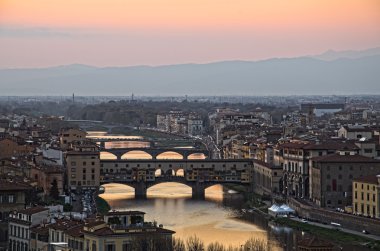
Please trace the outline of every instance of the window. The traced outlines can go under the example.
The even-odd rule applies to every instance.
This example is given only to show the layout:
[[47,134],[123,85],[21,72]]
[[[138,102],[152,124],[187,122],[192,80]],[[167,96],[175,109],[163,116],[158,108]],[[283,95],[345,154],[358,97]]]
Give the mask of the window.
[[106,251],[115,251],[115,245],[113,244],[106,244]]
[[83,162],[83,166],[86,166],[86,162],[84,160]]
[[95,164],[95,162],[91,162],[91,165],[94,166]]
[[357,199],[357,191],[355,191],[354,198]]
[[327,179],[330,179],[330,174],[327,174]]
[[342,176],[341,173],[338,177],[338,179],[342,179]]
[[372,149],[368,148],[365,148],[364,151],[364,153],[372,153]]
[[76,162],[74,160],[72,163],[71,161],[71,166],[76,166]]
[[114,167],[118,167],[118,166],[117,162],[115,165],[114,163]]
[[8,198],[8,202],[10,203],[14,203],[14,195],[9,195]]
[[376,195],[374,193],[372,197],[374,197],[372,199],[374,203],[376,200]]

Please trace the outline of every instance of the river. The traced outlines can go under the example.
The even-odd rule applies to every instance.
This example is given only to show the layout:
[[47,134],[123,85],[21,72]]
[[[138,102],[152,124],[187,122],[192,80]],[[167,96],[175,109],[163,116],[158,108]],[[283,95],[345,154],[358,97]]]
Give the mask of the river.
[[[182,184],[174,183],[164,183],[148,188],[147,200],[134,200],[134,188],[119,184],[109,184],[103,185],[105,188],[105,193],[99,195],[108,202],[112,209],[119,210],[138,210],[146,213],[145,221],[156,221],[163,226],[176,232],[175,237],[185,239],[196,234],[206,244],[217,241],[227,246],[232,245],[238,247],[251,238],[258,239],[266,242],[270,251],[285,250],[294,250],[296,246],[297,240],[304,238],[307,234],[285,227],[280,227],[272,225],[263,217],[254,213],[242,213],[241,209],[244,202],[243,196],[232,190],[227,190],[220,185],[216,185],[206,189],[206,196],[205,200],[195,200],[191,199],[191,188]],[[359,247],[354,247],[347,245],[342,249],[349,251],[367,251],[367,248]],[[128,158],[139,158],[145,155],[140,155],[136,155],[128,156]],[[142,143],[139,141],[129,141],[127,144]],[[168,158],[173,158],[177,156],[170,154]]]

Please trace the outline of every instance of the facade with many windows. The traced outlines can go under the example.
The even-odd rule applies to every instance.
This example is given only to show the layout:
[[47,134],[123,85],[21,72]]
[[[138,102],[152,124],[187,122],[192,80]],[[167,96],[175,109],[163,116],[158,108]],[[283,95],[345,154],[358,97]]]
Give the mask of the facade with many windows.
[[35,207],[33,208],[29,208],[10,214],[9,221],[9,227],[8,231],[9,235],[9,251],[29,251],[31,246],[31,229],[36,226],[40,224],[48,218],[49,209],[42,207]]
[[312,181],[312,200],[318,205],[322,207],[339,208],[352,205],[352,194],[353,190],[352,183],[353,180],[364,176],[380,174],[380,161],[370,158],[355,154],[346,155],[343,151],[336,154],[318,157],[312,159],[311,173]]
[[353,209],[353,213],[359,215],[368,216],[376,218],[380,218],[380,175],[372,175],[363,177],[354,179],[353,184],[353,204],[352,202]]
[[92,145],[78,145],[73,147],[73,150],[66,153],[66,161],[68,185],[71,190],[84,189],[95,188],[99,186],[100,174],[100,154],[96,146]]

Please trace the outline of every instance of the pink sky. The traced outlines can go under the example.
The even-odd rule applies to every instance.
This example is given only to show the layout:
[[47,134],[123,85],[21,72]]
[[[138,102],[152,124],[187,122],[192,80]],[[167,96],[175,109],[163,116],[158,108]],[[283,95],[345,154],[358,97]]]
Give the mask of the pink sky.
[[154,65],[187,63],[203,63],[224,60],[255,60],[276,57],[286,57],[317,54],[329,49],[340,50],[358,50],[380,46],[380,0],[231,0],[40,0],[0,0],[0,68],[40,67],[79,63],[100,66]]

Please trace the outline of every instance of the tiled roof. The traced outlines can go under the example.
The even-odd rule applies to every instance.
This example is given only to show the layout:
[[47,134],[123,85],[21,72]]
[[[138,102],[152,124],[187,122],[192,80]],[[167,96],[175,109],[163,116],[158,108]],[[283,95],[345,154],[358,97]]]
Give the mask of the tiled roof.
[[332,154],[330,155],[320,156],[312,158],[313,161],[320,162],[326,162],[328,163],[335,162],[356,163],[380,163],[380,160],[376,160],[371,158],[360,155],[346,155],[336,154]]
[[145,212],[139,211],[111,211],[107,213],[108,216],[119,215],[132,215],[141,214],[145,214]]
[[56,222],[50,225],[49,224],[49,228],[51,228],[57,230],[66,230],[70,229],[79,225],[84,225],[81,222],[67,219],[57,219]]
[[0,179],[0,191],[22,191],[31,189],[32,187],[26,183],[15,181],[9,181],[4,179]]
[[371,176],[367,176],[356,178],[355,177],[354,181],[365,183],[374,184],[378,184],[378,179],[376,175],[369,175]]
[[36,207],[33,207],[25,209],[18,211],[18,213],[29,215],[32,215],[40,212],[47,211],[50,209],[40,206]]

